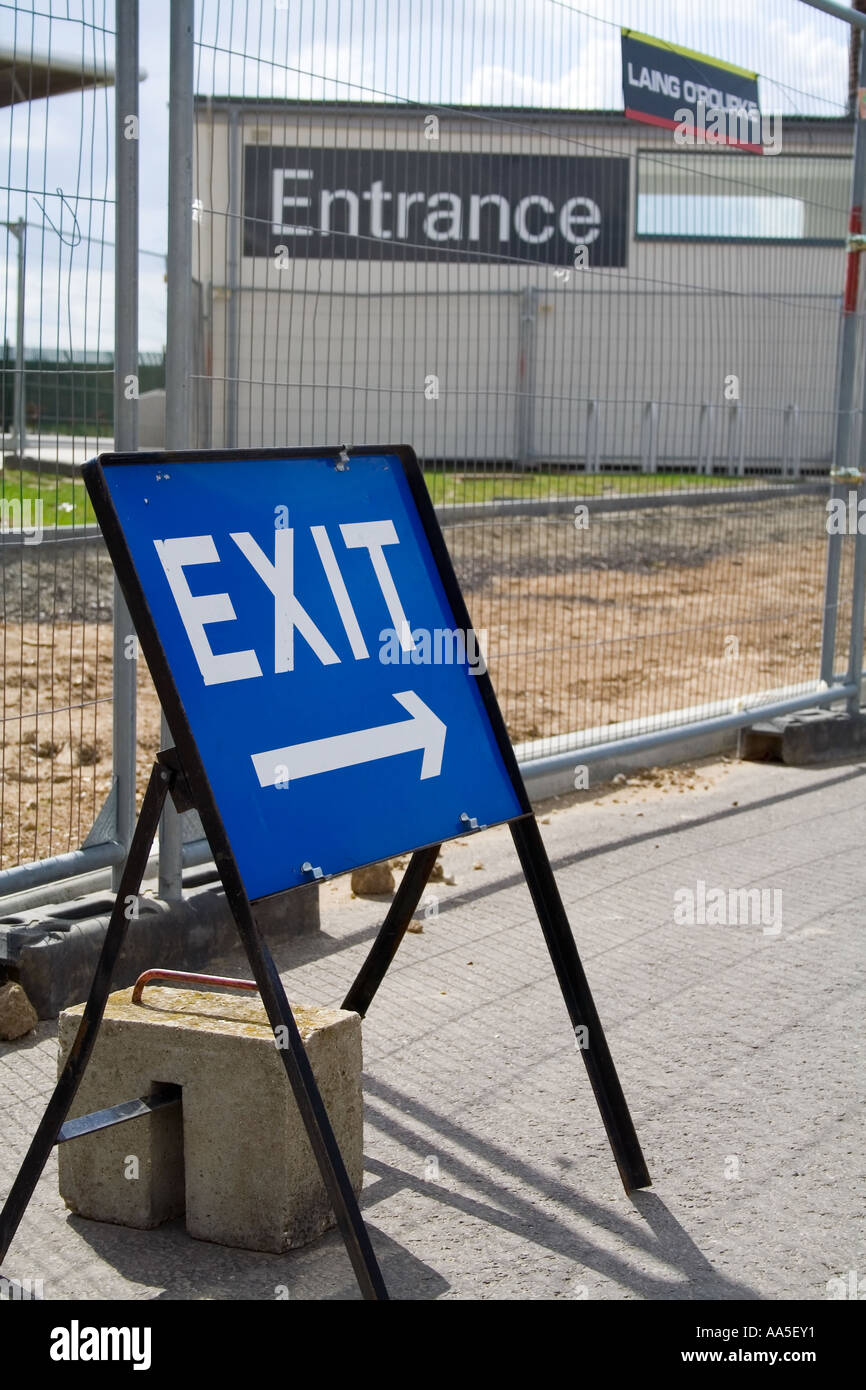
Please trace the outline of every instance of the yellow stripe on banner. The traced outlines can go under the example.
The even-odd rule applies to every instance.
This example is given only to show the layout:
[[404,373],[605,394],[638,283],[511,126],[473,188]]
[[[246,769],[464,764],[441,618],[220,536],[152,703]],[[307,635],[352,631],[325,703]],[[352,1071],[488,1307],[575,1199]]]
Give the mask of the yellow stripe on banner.
[[758,77],[758,72],[750,71],[736,65],[724,62],[709,55],[697,52],[642,33],[629,28],[622,28],[621,33],[625,36],[636,40],[697,61],[756,81]]

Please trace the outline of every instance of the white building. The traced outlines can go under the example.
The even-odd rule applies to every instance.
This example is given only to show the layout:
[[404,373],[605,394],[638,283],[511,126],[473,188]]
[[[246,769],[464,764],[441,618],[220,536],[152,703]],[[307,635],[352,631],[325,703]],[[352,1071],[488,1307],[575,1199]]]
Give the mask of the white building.
[[677,144],[674,132],[628,121],[621,113],[473,107],[431,111],[399,105],[232,100],[199,100],[196,111],[195,274],[199,285],[198,442],[211,447],[407,441],[427,461],[749,469],[825,469],[831,458],[836,365],[850,187],[851,122],[841,119],[785,118],[762,154]]

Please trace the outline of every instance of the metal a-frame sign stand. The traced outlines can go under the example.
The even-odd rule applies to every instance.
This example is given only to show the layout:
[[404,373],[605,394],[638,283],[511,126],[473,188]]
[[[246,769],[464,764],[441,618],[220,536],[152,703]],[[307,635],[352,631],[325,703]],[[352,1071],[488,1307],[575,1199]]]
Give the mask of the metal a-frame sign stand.
[[[365,1016],[419,904],[443,841],[495,823],[508,823],[567,1009],[626,1192],[652,1183],[486,668],[417,666],[419,624],[395,623],[395,637],[412,674],[370,661],[360,619],[377,620],[384,602],[393,618],[405,616],[385,545],[414,611],[448,624],[474,652],[474,633],[415,454],[407,446],[380,447],[104,455],[84,467],[85,481],[176,745],[158,755],[150,777],[78,1034],[0,1216],[0,1263],[11,1242],[54,1145],[157,1109],[161,1096],[145,1097],[65,1122],[93,1049],[128,926],[125,904],[138,894],[166,797],[181,811],[197,809],[275,1038],[289,1039],[279,1051],[363,1297],[387,1300],[388,1293],[281,980],[251,909],[256,899],[412,849],[411,859],[370,952],[342,1005]],[[314,739],[261,754],[229,748],[213,727],[251,707],[240,741],[264,737],[277,692],[286,692],[286,676],[299,682],[290,708],[276,707],[271,728],[286,735],[286,720],[328,727],[348,679],[360,680],[356,705],[395,699],[413,714],[409,721]],[[313,621],[293,590],[295,535],[306,539],[301,515],[325,572],[312,596],[334,601],[357,663],[350,669]],[[236,527],[248,516],[285,512],[287,496],[293,520],[278,515],[273,563],[247,530],[228,532],[233,545],[214,543],[226,511]],[[235,593],[192,595],[183,567],[222,562]],[[271,591],[275,674],[258,687],[265,633],[262,579]],[[218,622],[238,629],[245,618],[256,649],[214,653]],[[357,818],[334,815],[353,787],[368,791],[376,787]],[[259,588],[250,596],[231,564],[235,546],[253,566]],[[458,811],[455,798],[475,795],[479,817]],[[406,770],[423,750],[421,780],[406,785]],[[447,714],[448,723],[432,714],[425,695]],[[411,680],[417,689],[395,693],[393,684]],[[343,535],[342,569],[332,542]],[[397,803],[388,823],[388,787]],[[295,629],[307,641],[293,650]]]

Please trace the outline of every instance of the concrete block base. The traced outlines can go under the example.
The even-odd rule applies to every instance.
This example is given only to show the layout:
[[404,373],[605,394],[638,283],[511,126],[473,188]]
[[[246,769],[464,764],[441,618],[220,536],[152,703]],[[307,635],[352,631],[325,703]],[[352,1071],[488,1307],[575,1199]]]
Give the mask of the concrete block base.
[[[76,1215],[146,1229],[185,1212],[187,1232],[197,1238],[231,1246],[278,1253],[307,1243],[336,1223],[263,1006],[258,998],[148,986],[139,1005],[132,1005],[130,989],[111,994],[94,1050],[69,1118],[149,1094],[165,1083],[181,1087],[181,1104],[63,1144],[58,1149],[61,1196]],[[293,1005],[293,1011],[355,1192],[360,1193],[363,1168],[363,1129],[361,1020],[356,1013]],[[69,1054],[84,1008],[77,1005],[60,1015],[60,1062]]]
[[821,708],[759,722],[740,731],[739,754],[741,759],[755,761],[775,761],[794,766],[821,764],[855,758],[866,753],[866,716],[862,712],[853,716],[846,713],[834,713]]

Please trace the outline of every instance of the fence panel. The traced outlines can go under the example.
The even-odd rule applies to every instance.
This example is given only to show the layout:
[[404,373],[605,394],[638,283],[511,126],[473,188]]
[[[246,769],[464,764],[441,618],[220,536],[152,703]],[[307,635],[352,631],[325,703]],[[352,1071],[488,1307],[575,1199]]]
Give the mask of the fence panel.
[[703,707],[704,718],[722,714],[738,697],[803,688],[815,675],[820,654],[826,514],[824,486],[813,484],[801,494],[782,487],[685,491],[680,499],[651,490],[628,498],[614,488],[584,494],[584,504],[570,502],[566,512],[509,519],[492,515],[445,529],[476,625],[487,630],[491,668],[513,740],[522,743],[594,728],[598,741],[612,737],[610,725],[642,720],[646,731],[661,727],[671,711]]
[[[78,848],[88,835],[111,785],[112,708],[111,569],[100,548],[73,538],[91,520],[76,465],[111,438],[113,284],[110,272],[112,99],[113,7],[75,4],[53,16],[32,5],[3,6],[4,48],[13,54],[4,76],[9,94],[0,119],[8,155],[3,188],[3,340],[0,391],[6,417],[0,489],[3,511],[0,561],[3,607],[3,731],[0,770],[0,865],[9,866]],[[61,73],[58,52],[72,60]]]

